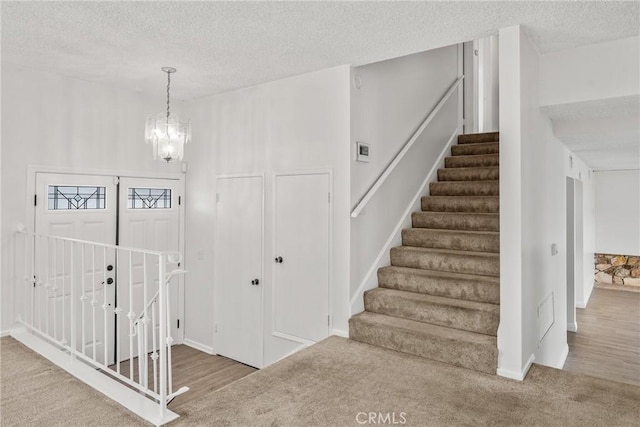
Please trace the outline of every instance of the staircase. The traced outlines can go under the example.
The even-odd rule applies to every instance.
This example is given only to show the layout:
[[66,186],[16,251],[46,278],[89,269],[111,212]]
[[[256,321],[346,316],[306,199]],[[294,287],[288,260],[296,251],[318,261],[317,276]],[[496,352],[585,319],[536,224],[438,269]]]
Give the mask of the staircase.
[[499,133],[490,133],[459,135],[457,145],[452,146],[452,156],[445,159],[445,169],[438,170],[438,182],[430,183],[430,196],[421,198],[422,211],[412,213],[412,228],[402,231],[402,246],[391,249],[391,266],[378,270],[378,287],[364,293],[365,311],[352,317],[349,322],[351,339],[495,375],[497,367],[497,330],[499,323],[500,270],[499,255]]

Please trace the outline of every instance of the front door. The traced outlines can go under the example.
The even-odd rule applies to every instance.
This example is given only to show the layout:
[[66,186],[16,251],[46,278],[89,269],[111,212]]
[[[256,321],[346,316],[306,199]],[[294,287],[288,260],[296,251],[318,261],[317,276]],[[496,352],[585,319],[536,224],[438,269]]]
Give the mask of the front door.
[[[36,201],[35,230],[38,234],[72,238],[132,248],[159,251],[179,251],[180,197],[178,179],[137,178],[94,175],[38,173],[36,175]],[[152,298],[158,286],[158,258],[148,257],[145,261],[140,253],[83,244],[84,266],[75,265],[76,273],[82,268],[82,297],[75,302],[83,321],[78,327],[77,342],[82,343],[85,354],[101,363],[111,364],[137,355],[137,348],[130,352],[131,332],[128,315],[132,312],[138,314],[143,310],[143,300]],[[71,303],[69,286],[71,270],[67,247],[60,243],[56,247],[53,243],[39,249],[48,261],[50,279],[58,290],[48,294],[48,324],[58,340],[69,342],[70,319],[61,317],[66,304]],[[179,341],[178,316],[180,304],[180,278],[174,278],[169,286],[170,332],[175,341]],[[143,286],[146,263],[148,289],[146,295]],[[115,316],[114,308],[126,307],[126,311]],[[171,264],[167,270],[180,267]]]
[[[116,241],[117,196],[117,178],[108,176],[75,175],[36,173],[35,230],[38,234],[79,239],[114,245]],[[114,318],[115,290],[112,284],[114,276],[115,250],[82,245],[84,253],[84,266],[74,266],[82,269],[80,289],[81,297],[74,302],[78,305],[76,313],[81,313],[82,325],[92,325],[91,328],[77,328],[77,340],[85,354],[102,363],[114,363]],[[47,260],[41,280],[50,284],[46,289],[47,294],[43,328],[47,334],[64,343],[69,343],[71,326],[66,307],[71,303],[71,265],[69,261],[70,246],[52,240],[39,246],[40,256]],[[112,279],[105,284],[105,277]]]
[[[122,177],[120,181],[119,204],[119,246],[160,251],[179,251],[179,181],[174,179],[157,179]],[[158,267],[157,258],[145,260],[140,254],[129,255],[128,251],[120,251],[118,262],[117,298],[118,304],[131,310],[137,316],[144,310],[144,301],[149,301],[158,288]],[[176,341],[178,337],[178,319],[180,275],[172,277],[169,286],[169,312],[170,336]],[[118,357],[120,361],[129,359],[130,355],[137,356],[137,350],[135,344],[130,354],[130,345],[134,338],[130,335],[131,327],[127,313],[123,313],[122,319],[118,320],[118,329],[121,339],[121,350]],[[144,289],[145,263],[148,287]],[[176,265],[167,265],[167,270],[181,268]],[[158,318],[154,327],[158,328]]]

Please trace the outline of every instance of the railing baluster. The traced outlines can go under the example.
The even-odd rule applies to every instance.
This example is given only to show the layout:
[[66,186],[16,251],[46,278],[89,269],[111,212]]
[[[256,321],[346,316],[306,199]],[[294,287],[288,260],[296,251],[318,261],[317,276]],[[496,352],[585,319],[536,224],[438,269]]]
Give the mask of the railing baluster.
[[153,352],[152,354],[153,372],[154,392],[158,394],[158,384],[157,361],[158,355],[157,350],[156,329],[155,324],[156,326],[156,311],[155,313],[156,302],[154,301],[151,306],[152,318],[152,322],[151,327]]
[[85,262],[86,244],[82,242],[81,247],[81,268],[81,294],[80,298],[81,310],[81,348],[82,354],[85,354],[86,333],[86,329],[85,325],[86,321],[86,309],[85,307],[87,298],[86,295],[86,266]]
[[159,379],[160,387],[159,393],[160,399],[160,418],[163,419],[166,411],[167,397],[167,341],[167,327],[166,298],[166,289],[164,285],[164,280],[166,272],[166,255],[159,255],[159,262],[158,276],[159,298],[158,304],[159,308],[159,345],[160,381]]
[[75,264],[74,261],[74,242],[70,242],[70,289],[70,337],[72,352],[71,350],[72,361],[75,361],[77,348],[77,340],[76,317],[76,309],[77,301],[76,303],[75,285],[76,281],[75,280],[76,273],[74,269]]
[[38,268],[36,288],[35,295],[35,305],[37,305],[38,329],[40,331],[42,331],[42,290],[44,273],[42,265],[43,251],[43,243],[42,245],[43,237],[41,236],[36,236],[38,243],[38,248],[36,257],[38,264]]
[[[92,310],[92,358],[95,362],[96,358],[97,347],[96,338],[96,307],[97,303],[96,296],[96,246],[92,244],[92,298],[91,302]],[[106,366],[109,361],[105,360],[104,362]]]
[[127,315],[129,322],[129,357],[130,379],[133,380],[133,357],[133,323],[135,318],[135,314],[133,310],[134,303],[133,296],[133,261],[132,252],[131,249],[128,253],[128,287],[129,307],[129,311]]
[[34,319],[35,315],[35,302],[36,276],[35,264],[36,262],[35,256],[36,248],[36,237],[35,234],[31,240],[31,263],[30,261],[31,269],[31,275],[30,286],[28,286],[27,298],[29,301],[30,318],[29,325],[33,327],[35,323]]
[[51,239],[47,235],[46,240],[47,241],[46,248],[46,279],[44,300],[45,306],[44,310],[45,316],[45,323],[46,335],[50,336],[50,331],[49,326],[50,322],[49,315],[49,290],[51,287],[51,270],[50,266],[51,262],[51,253],[50,249],[51,245]]
[[148,340],[147,333],[149,321],[148,305],[147,302],[148,298],[147,279],[148,281],[147,272],[147,260],[146,253],[142,253],[143,261],[143,297],[144,311],[142,323],[143,354],[144,358],[144,362],[143,367],[144,371],[144,384],[147,389],[149,387],[148,380]]
[[62,239],[62,275],[61,279],[62,287],[62,339],[61,343],[66,346],[67,343],[66,338],[66,241]]
[[58,282],[58,265],[57,261],[58,255],[58,239],[54,237],[54,255],[53,268],[54,272],[53,276],[54,280],[52,291],[53,289],[53,295],[52,302],[53,306],[54,334],[54,338],[57,342],[58,338],[57,318],[58,304],[57,298]]
[[108,352],[109,346],[108,321],[108,311],[109,307],[108,300],[108,295],[107,272],[106,268],[107,264],[107,247],[103,247],[103,263],[102,267],[103,273],[103,317],[104,321],[103,325],[104,335],[103,344],[104,360],[104,364],[107,365],[109,364]]
[[172,360],[171,347],[173,342],[171,325],[169,289],[169,281],[165,281],[165,279],[163,276],[160,286],[163,286],[165,290],[165,305],[164,310],[166,313],[167,337],[167,369],[168,391],[168,396],[173,392],[172,381]]

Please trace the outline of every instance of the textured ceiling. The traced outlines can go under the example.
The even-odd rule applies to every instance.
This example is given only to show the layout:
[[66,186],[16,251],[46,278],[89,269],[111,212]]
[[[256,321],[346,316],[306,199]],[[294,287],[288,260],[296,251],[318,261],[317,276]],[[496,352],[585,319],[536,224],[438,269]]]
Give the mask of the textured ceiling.
[[274,80],[284,77],[344,64],[361,65],[477,38],[494,33],[500,28],[521,23],[542,53],[586,44],[638,35],[640,24],[640,2],[632,2],[291,2],[2,2],[2,60],[27,67],[47,70],[72,77],[142,92],[155,93],[162,88],[166,77],[159,69],[163,66],[174,66],[180,71],[174,78],[172,93],[176,98],[190,99]]
[[548,106],[541,108],[552,120],[555,134],[569,149],[575,153],[594,170],[605,170],[636,169],[640,168],[640,95],[635,95]]

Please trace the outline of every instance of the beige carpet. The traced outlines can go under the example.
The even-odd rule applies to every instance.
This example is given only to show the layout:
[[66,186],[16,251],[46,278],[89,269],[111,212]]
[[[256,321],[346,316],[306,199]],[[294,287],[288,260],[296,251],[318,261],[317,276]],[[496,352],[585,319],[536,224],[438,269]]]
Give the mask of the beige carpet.
[[6,337],[0,340],[0,423],[1,427],[20,426],[116,426],[143,425],[139,418],[61,369],[12,338]]
[[[640,388],[534,365],[525,382],[517,382],[336,337],[331,338],[197,400],[182,404],[176,410],[182,417],[170,425],[219,426],[358,426],[358,413],[381,413],[383,422],[394,415],[398,425],[404,418],[410,426],[464,426],[491,425],[518,426],[637,426],[640,419]],[[78,419],[77,425],[134,425],[138,421],[126,413],[11,339],[4,338],[2,342],[2,426],[27,425],[69,425],[71,420]],[[369,417],[361,414],[359,420]],[[60,380],[64,386],[56,386]]]

